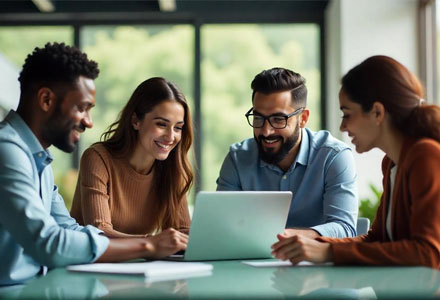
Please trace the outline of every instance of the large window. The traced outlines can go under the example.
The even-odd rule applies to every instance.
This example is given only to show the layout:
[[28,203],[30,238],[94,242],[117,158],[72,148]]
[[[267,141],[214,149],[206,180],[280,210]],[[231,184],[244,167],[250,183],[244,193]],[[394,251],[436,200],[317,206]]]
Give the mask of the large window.
[[[195,123],[200,120],[201,128],[195,128],[201,139],[196,141],[201,145],[200,164],[196,169],[200,173],[201,183],[200,188],[204,190],[215,190],[217,177],[224,158],[231,144],[252,137],[252,129],[247,124],[244,115],[251,105],[251,93],[250,84],[254,76],[262,70],[277,66],[288,68],[300,73],[306,78],[309,92],[308,103],[311,114],[308,127],[318,130],[321,122],[320,101],[321,74],[320,65],[320,27],[316,24],[280,24],[200,25],[200,39],[196,38],[198,28],[191,25],[84,25],[75,29],[71,26],[0,27],[0,85],[2,92],[0,96],[0,107],[5,111],[16,107],[19,95],[18,74],[26,56],[36,46],[42,46],[49,40],[73,44],[75,35],[80,39],[75,41],[88,55],[99,63],[100,73],[96,81],[97,93],[97,105],[92,111],[94,126],[83,134],[79,151],[73,155],[64,153],[52,147],[51,151],[55,157],[53,167],[58,185],[69,208],[76,184],[77,174],[73,164],[87,147],[100,140],[101,135],[116,118],[136,87],[143,81],[154,76],[161,76],[177,84],[185,95],[192,110]],[[200,53],[201,61],[197,61],[196,53]],[[195,99],[200,87],[200,99]],[[189,203],[193,201],[194,192],[189,198]],[[197,80],[200,69],[200,84]]]
[[320,129],[320,88],[319,27],[314,24],[304,24],[298,25],[285,24],[269,25],[248,24],[244,25],[206,25],[202,27],[201,35],[202,45],[202,130],[203,134],[202,149],[202,190],[215,190],[219,170],[231,144],[253,136],[252,129],[246,122],[244,115],[252,105],[250,84],[256,74],[265,69],[276,67],[283,67],[291,69],[303,75],[306,79],[309,92],[308,99],[308,107],[311,111],[308,127],[315,130]]
[[190,25],[178,25],[174,26],[109,26],[85,27],[81,33],[83,50],[93,59],[99,63],[100,73],[96,81],[97,92],[96,101],[97,105],[92,111],[92,116],[94,123],[94,127],[83,134],[81,152],[93,143],[99,141],[101,135],[109,125],[117,119],[118,114],[124,106],[137,86],[143,81],[151,77],[163,77],[178,85],[188,100],[190,107],[193,107],[192,101],[193,71],[194,33]]
[[[48,41],[55,42],[64,42],[67,44],[73,44],[73,28],[69,26],[34,26],[30,27],[0,27],[0,109],[2,117],[11,109],[17,108],[20,93],[18,79],[19,73],[28,54],[32,52],[35,47],[43,47]],[[54,158],[53,168],[56,181],[59,185],[61,191],[68,199],[72,192],[71,185],[76,183],[76,172],[70,171],[71,167],[72,155],[61,151],[54,147],[49,148]]]

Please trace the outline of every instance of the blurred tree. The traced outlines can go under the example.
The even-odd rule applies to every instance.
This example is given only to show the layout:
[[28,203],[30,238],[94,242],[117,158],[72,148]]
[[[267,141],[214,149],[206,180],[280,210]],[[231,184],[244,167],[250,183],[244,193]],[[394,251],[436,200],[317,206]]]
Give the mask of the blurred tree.
[[[202,25],[202,102],[201,100],[203,141],[202,148],[202,174],[204,190],[214,190],[219,170],[230,144],[252,137],[252,128],[248,126],[243,114],[252,106],[250,84],[255,75],[263,70],[277,66],[289,68],[302,74],[306,79],[309,92],[308,105],[312,112],[308,125],[313,129],[319,129],[320,112],[319,27],[314,24],[289,24],[269,25],[248,24],[244,25]],[[97,91],[97,105],[92,111],[94,128],[83,133],[81,151],[98,140],[107,127],[114,121],[138,84],[152,76],[161,76],[177,84],[183,90],[193,110],[194,31],[192,25],[149,25],[147,26],[85,26],[81,32],[81,45],[90,58],[98,62],[101,72],[96,81]],[[73,29],[64,26],[62,30],[44,31],[32,26],[29,33],[13,28],[6,30],[0,30],[0,51],[8,54],[11,60],[21,65],[25,57],[35,46],[54,40],[71,42]],[[66,173],[70,160],[64,159],[65,168],[54,167],[55,170],[64,170],[63,174],[58,174],[60,189],[65,195],[66,201],[73,193],[76,182],[72,181],[72,173]]]
[[[0,27],[0,53],[11,63],[16,67],[17,72],[16,76],[17,80],[25,60],[28,54],[32,53],[35,47],[42,47],[48,42],[63,42],[67,44],[72,44],[73,38],[73,28],[68,26],[41,26],[5,27]],[[71,168],[71,155],[51,146],[50,151],[54,158],[52,165],[53,170],[56,178],[62,176]],[[73,188],[66,185],[66,187],[59,190],[65,191]],[[68,193],[62,196],[69,201]],[[0,80],[2,80],[2,75],[0,71]],[[19,99],[14,99],[18,104]],[[19,90],[16,94],[19,95]]]
[[177,84],[185,94],[192,107],[193,33],[192,28],[186,24],[178,26],[141,26],[137,27],[123,26],[86,27],[82,34],[84,51],[98,62],[101,72],[96,81],[97,91],[97,106],[92,112],[94,123],[94,128],[86,132],[83,137],[82,150],[99,140],[101,135],[110,124],[114,122],[136,87],[143,81],[151,77],[161,76]]
[[[306,78],[309,92],[308,105],[312,112],[308,126],[315,130],[319,129],[320,112],[319,107],[320,74],[319,67],[318,45],[319,30],[317,26],[312,24],[302,25],[267,25],[250,24],[246,25],[207,25],[202,27],[202,117],[203,146],[202,155],[202,180],[204,190],[215,190],[219,170],[231,144],[253,136],[252,129],[246,122],[244,115],[248,109],[252,106],[250,85],[255,75],[263,70],[278,66],[288,68],[300,73]],[[306,31],[298,39],[296,35],[302,33]]]
[[373,184],[370,184],[369,186],[372,193],[372,198],[364,198],[360,200],[359,213],[359,217],[365,217],[369,219],[370,221],[370,227],[372,223],[373,223],[376,216],[378,207],[379,207],[383,191],[377,187]]
[[13,27],[1,27],[0,29],[0,52],[8,58],[13,63],[17,66],[19,70],[20,70],[27,55],[31,53],[35,47],[43,47],[48,42],[64,42],[67,44],[72,44],[73,28],[66,26],[35,26]]

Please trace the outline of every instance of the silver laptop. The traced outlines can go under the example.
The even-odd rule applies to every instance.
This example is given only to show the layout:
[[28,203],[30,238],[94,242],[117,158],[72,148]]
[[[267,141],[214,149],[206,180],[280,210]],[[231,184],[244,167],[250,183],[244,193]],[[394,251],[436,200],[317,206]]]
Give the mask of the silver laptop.
[[196,199],[187,248],[183,256],[172,255],[169,259],[176,260],[192,261],[213,260],[244,259],[271,258],[271,245],[277,241],[276,235],[284,231],[292,196],[292,192],[254,191],[229,192],[222,191],[220,192],[198,192]]

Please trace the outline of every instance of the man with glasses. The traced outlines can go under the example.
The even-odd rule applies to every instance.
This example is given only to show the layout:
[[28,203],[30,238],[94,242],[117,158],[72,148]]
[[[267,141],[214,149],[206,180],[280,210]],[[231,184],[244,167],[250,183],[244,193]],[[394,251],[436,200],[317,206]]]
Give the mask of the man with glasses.
[[355,227],[358,209],[357,196],[355,184],[356,178],[353,155],[350,148],[326,131],[313,132],[305,127],[310,113],[306,107],[307,91],[304,78],[299,74],[283,68],[274,68],[260,72],[252,82],[252,107],[245,115],[250,126],[253,127],[254,137],[232,145],[223,163],[217,183],[217,190],[292,191],[293,197],[284,235],[294,235],[301,234],[313,238],[318,236],[343,237],[351,237],[356,235]]

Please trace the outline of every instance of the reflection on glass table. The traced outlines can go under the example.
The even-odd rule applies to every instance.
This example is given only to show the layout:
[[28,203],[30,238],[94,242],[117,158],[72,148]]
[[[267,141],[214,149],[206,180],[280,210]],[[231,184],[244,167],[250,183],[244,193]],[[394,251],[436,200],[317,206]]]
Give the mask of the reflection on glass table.
[[63,269],[56,269],[51,271],[45,276],[34,279],[28,284],[8,291],[4,293],[0,292],[0,298],[11,299],[90,299],[105,297],[121,299],[125,297],[136,298],[147,296],[152,298],[187,297],[186,280],[175,280],[149,283],[143,276],[119,275],[108,275],[70,272]]
[[243,264],[239,261],[217,261],[209,263],[214,267],[211,276],[156,282],[149,282],[142,276],[93,274],[69,272],[62,268],[50,271],[46,276],[34,279],[21,288],[17,287],[0,289],[0,299],[92,299],[101,298],[128,299],[132,298],[177,299],[185,298],[198,299],[214,298],[219,299],[238,299],[242,298],[253,299],[283,299],[287,298],[312,299],[413,299],[440,298],[440,271],[423,267],[371,267],[359,266],[345,267],[333,266],[255,267]]
[[351,267],[312,267],[278,268],[273,273],[272,282],[272,286],[281,292],[286,295],[295,295],[305,298],[350,299],[407,299],[436,298],[440,297],[440,273],[436,270],[423,267],[365,267],[367,266]]

